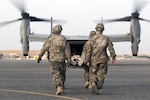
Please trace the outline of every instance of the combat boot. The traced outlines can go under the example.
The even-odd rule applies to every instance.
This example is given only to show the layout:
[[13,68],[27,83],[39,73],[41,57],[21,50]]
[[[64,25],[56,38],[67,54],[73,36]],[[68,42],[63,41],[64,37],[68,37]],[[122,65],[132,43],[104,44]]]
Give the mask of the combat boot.
[[88,89],[92,89],[92,86],[90,85],[89,84]]
[[86,80],[84,87],[87,88],[88,88],[89,84],[88,80],[87,82]]
[[58,86],[57,88],[56,95],[59,95],[63,92],[62,87],[63,86]]
[[88,84],[89,82],[88,88],[89,90],[92,89],[92,84],[89,80]]
[[99,90],[96,85],[95,82],[92,82],[91,87],[92,85],[92,93],[97,95],[101,94],[99,92]]
[[88,89],[92,89],[92,85],[93,84],[89,83]]

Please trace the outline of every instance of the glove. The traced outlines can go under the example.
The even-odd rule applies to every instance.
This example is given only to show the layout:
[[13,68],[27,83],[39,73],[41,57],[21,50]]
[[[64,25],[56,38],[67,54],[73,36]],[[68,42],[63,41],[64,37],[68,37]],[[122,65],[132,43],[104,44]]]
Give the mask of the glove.
[[39,57],[37,61],[37,63],[40,63],[41,59],[41,57]]

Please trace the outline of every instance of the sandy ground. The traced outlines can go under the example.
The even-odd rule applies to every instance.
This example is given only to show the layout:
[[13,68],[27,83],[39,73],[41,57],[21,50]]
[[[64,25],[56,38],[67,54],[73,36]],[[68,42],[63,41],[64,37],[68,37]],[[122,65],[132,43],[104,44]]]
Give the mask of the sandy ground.
[[[3,54],[5,56],[14,55],[18,55],[19,57],[23,57],[22,50],[0,50],[0,54]],[[36,56],[41,52],[38,50],[30,50],[29,53],[30,56],[32,57]]]

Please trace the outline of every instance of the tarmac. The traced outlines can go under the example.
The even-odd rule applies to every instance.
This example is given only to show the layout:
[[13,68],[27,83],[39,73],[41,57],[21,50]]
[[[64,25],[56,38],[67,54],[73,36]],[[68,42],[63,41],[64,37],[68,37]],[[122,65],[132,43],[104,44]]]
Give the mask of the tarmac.
[[118,60],[116,64],[112,66],[111,62],[109,62],[108,66],[108,72],[106,76],[105,82],[103,87],[100,91],[100,95],[96,95],[92,94],[90,90],[84,88],[83,68],[75,66],[76,67],[71,67],[66,71],[67,79],[65,85],[65,89],[63,94],[59,96],[55,95],[56,90],[53,84],[52,79],[52,75],[50,75],[49,71],[50,65],[48,61],[47,60],[43,60],[42,62],[38,64],[36,60],[0,60],[0,100],[150,100],[150,60]]

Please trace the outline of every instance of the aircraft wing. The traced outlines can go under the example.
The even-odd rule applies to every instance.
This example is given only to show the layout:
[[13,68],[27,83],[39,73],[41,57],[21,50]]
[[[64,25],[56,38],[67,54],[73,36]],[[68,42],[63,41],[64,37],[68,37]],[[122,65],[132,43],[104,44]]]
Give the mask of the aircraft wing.
[[[73,36],[65,35],[66,39],[70,42],[68,43],[75,44],[83,44],[89,39],[88,36],[79,36],[81,35]],[[45,42],[46,40],[49,36],[48,34],[29,34],[29,41],[34,42]]]
[[114,34],[112,35],[108,35],[108,36],[112,42],[127,42],[131,41],[131,34]]
[[[75,44],[84,44],[89,38],[89,36],[75,35],[77,36],[65,35],[66,39],[70,42],[68,43]],[[111,40],[113,42],[124,42],[131,41],[131,35],[129,34],[111,34],[113,35],[108,35],[108,36]],[[29,41],[34,42],[45,42],[45,40],[50,36],[47,34],[29,34]]]
[[[83,36],[79,35],[73,36],[65,35],[66,38],[70,45],[71,50],[71,54],[81,55],[81,54],[83,47],[83,46],[85,43],[89,38],[89,36]],[[126,34],[120,35],[120,34],[118,35],[108,35],[108,36],[112,41],[113,42],[124,42],[131,41],[131,36],[130,34]],[[40,34],[29,34],[29,41],[38,42],[45,42],[46,40],[49,36],[50,35],[42,34],[44,35]]]
[[29,34],[29,41],[34,42],[45,42],[46,40],[49,36],[48,34]]

